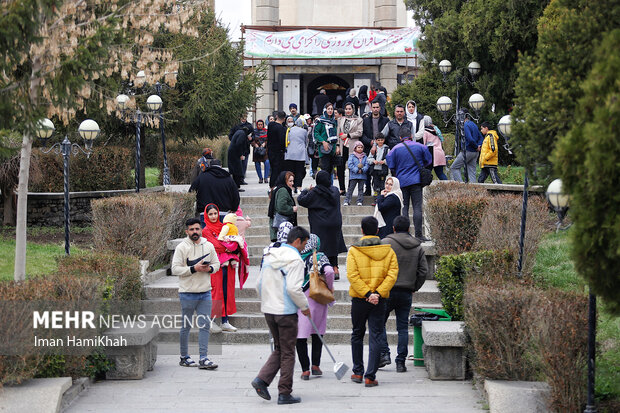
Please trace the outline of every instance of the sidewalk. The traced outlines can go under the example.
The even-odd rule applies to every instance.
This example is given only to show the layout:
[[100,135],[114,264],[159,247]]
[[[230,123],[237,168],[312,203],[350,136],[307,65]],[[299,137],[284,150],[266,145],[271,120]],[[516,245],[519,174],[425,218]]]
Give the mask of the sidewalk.
[[[102,381],[91,386],[65,411],[70,413],[87,412],[196,412],[200,411],[223,412],[284,411],[287,407],[277,405],[277,376],[270,388],[272,401],[266,401],[258,397],[250,384],[270,353],[269,343],[262,345],[227,345],[222,347],[222,355],[211,356],[220,367],[214,371],[179,367],[177,356],[159,356],[153,371],[147,373],[145,379],[137,381]],[[302,398],[302,403],[291,407],[296,411],[361,411],[435,413],[462,413],[483,411],[483,405],[470,381],[430,381],[424,367],[413,367],[411,362],[407,362],[408,372],[396,373],[394,363],[377,372],[378,387],[368,388],[350,381],[351,369],[339,383],[332,372],[333,363],[324,349],[322,359],[323,377],[300,381],[301,367],[296,365],[293,394]],[[330,347],[336,358],[351,367],[351,354],[349,345],[336,345]]]

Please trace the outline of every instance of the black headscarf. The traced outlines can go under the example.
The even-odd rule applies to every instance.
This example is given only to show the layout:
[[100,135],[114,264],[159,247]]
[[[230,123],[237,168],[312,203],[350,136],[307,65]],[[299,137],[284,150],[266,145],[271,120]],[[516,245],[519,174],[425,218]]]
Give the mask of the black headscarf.
[[366,85],[362,85],[359,90],[358,95],[360,101],[368,101],[368,93],[367,95],[368,86]]
[[282,171],[278,176],[275,189],[271,192],[271,197],[268,209],[268,217],[273,218],[275,214],[275,202],[276,194],[280,188],[285,188],[294,201],[291,188],[287,185],[286,180],[286,174],[290,171]]
[[329,203],[334,205],[340,202],[339,197],[335,198],[331,190],[332,185],[329,173],[321,169],[316,175],[316,182],[317,186],[313,190],[317,191],[322,197],[326,199]]

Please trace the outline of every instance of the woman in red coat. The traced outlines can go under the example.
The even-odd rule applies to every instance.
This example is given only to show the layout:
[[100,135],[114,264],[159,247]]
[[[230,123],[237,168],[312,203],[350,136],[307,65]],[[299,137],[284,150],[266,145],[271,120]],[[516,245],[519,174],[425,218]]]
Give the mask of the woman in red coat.
[[[209,242],[213,244],[218,256],[221,265],[220,270],[211,276],[212,294],[213,305],[212,308],[212,317],[222,316],[222,330],[232,332],[238,330],[229,323],[228,316],[236,313],[235,290],[235,269],[238,268],[239,274],[240,287],[242,288],[244,283],[247,278],[249,263],[247,251],[247,245],[244,241],[244,249],[239,248],[238,242],[229,242],[217,240],[224,224],[219,221],[219,209],[216,204],[211,203],[206,206],[204,211],[205,223],[202,234]],[[214,333],[219,332],[219,327],[213,322],[211,329]]]

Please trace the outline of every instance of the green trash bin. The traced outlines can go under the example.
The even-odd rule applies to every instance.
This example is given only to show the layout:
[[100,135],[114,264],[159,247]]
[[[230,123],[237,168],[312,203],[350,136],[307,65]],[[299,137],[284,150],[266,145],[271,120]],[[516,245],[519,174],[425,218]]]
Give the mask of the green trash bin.
[[409,324],[413,326],[414,334],[414,347],[413,354],[414,366],[424,366],[424,361],[422,348],[423,342],[422,332],[421,331],[422,321],[451,321],[451,317],[444,309],[436,309],[414,308],[415,313],[410,318]]

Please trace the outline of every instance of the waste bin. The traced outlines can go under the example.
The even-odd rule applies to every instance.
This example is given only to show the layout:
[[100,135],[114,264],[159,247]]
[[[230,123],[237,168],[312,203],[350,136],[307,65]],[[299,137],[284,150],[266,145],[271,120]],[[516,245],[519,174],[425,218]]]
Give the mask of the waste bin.
[[413,326],[414,334],[414,347],[413,354],[414,366],[424,366],[424,361],[422,349],[423,341],[422,333],[421,331],[422,321],[452,321],[450,316],[444,309],[436,309],[414,308],[415,313],[410,317],[409,324]]

